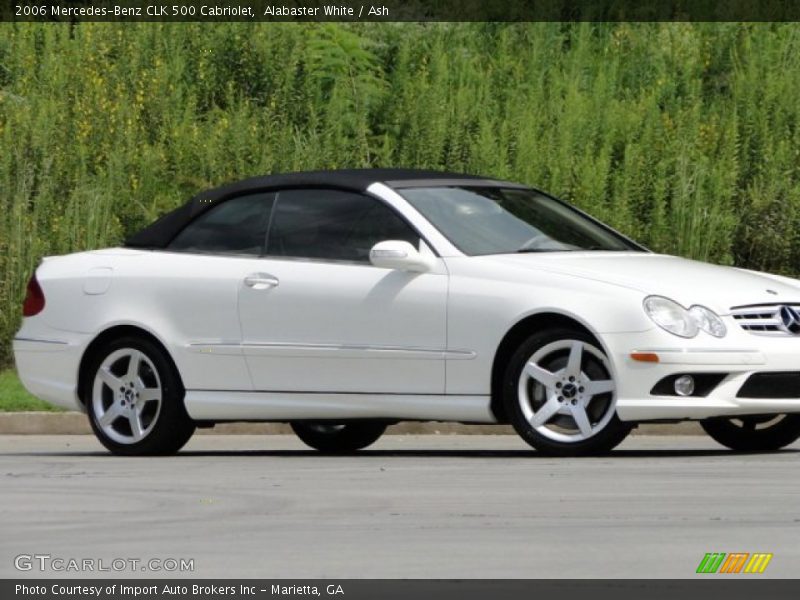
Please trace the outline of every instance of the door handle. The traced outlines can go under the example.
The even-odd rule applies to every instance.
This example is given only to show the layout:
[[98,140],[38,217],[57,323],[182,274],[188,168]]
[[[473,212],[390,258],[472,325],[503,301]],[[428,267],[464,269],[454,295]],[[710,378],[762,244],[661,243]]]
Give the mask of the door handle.
[[245,285],[256,290],[261,290],[279,286],[279,279],[272,275],[264,273],[255,273],[245,277],[244,281]]

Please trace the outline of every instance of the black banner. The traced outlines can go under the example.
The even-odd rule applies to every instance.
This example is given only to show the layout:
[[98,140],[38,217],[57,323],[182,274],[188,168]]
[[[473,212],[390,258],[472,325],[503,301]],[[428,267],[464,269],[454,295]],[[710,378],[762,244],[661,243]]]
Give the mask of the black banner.
[[354,580],[350,579],[300,580],[109,580],[51,580],[0,580],[0,596],[5,600],[156,600],[259,600],[288,597],[304,600],[318,598],[357,600],[427,599],[450,600],[553,598],[560,600],[707,600],[720,596],[728,600],[772,600],[796,598],[800,587],[797,580],[763,580],[742,577],[722,578],[711,577],[688,580]]
[[800,0],[508,0],[499,2],[486,0],[442,0],[434,1],[412,0],[333,0],[329,2],[314,0],[166,0],[162,1],[118,0],[9,0],[0,7],[0,20],[9,22],[87,22],[96,21],[129,22],[147,21],[158,22],[188,21],[203,22],[238,21],[244,22],[299,21],[493,21],[499,22],[570,21],[800,21]]

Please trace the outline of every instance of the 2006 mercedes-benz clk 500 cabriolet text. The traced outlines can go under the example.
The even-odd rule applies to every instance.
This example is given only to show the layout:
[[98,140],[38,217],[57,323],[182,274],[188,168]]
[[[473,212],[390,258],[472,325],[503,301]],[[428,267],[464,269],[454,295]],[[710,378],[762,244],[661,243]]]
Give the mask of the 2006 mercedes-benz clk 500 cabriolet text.
[[479,177],[415,170],[353,170],[286,174],[250,179],[203,193],[128,239],[123,247],[45,258],[29,281],[22,327],[13,342],[22,383],[36,396],[63,407],[85,411],[100,442],[118,454],[160,454],[178,451],[197,428],[231,420],[289,422],[303,442],[325,452],[350,452],[373,444],[391,423],[406,420],[512,424],[522,438],[543,453],[566,456],[604,452],[618,445],[638,422],[697,419],[716,441],[738,451],[773,451],[800,438],[800,281],[653,253],[570,205],[523,185]]

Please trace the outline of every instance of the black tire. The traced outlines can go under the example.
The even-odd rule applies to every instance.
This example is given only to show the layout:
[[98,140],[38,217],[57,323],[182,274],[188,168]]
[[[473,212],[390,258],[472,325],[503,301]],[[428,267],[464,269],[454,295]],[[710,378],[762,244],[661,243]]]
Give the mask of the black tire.
[[[800,438],[800,414],[744,416],[732,418],[714,418],[701,421],[701,426],[707,434],[720,444],[732,450],[740,452],[769,452],[776,451],[794,442]],[[780,417],[777,421],[771,423],[776,417]]]
[[[564,441],[553,439],[537,431],[523,412],[522,404],[529,401],[531,409],[534,413],[541,408],[532,406],[537,396],[543,396],[542,403],[546,402],[546,389],[537,381],[531,380],[528,400],[521,400],[519,389],[523,369],[529,360],[538,351],[547,352],[546,348],[553,345],[581,342],[586,356],[582,356],[581,371],[591,372],[591,380],[613,380],[611,374],[598,357],[587,351],[596,352],[605,359],[601,346],[593,337],[583,332],[564,328],[559,328],[539,332],[528,337],[512,356],[506,367],[503,382],[503,400],[506,414],[517,433],[530,445],[543,454],[554,456],[576,456],[595,455],[607,453],[623,441],[633,428],[633,424],[621,422],[616,415],[613,392],[599,393],[590,398],[585,410],[592,427],[598,428],[589,438],[572,441]],[[561,423],[568,431],[570,426],[577,431],[577,420],[557,413],[545,423],[556,427]],[[552,358],[547,358],[554,366],[568,360],[555,351]]]
[[[87,368],[87,384],[84,391],[84,401],[92,428],[99,441],[114,454],[132,456],[173,454],[182,448],[194,433],[195,425],[187,413],[183,401],[185,392],[179,375],[171,359],[160,346],[143,337],[126,336],[108,342],[95,352]],[[98,409],[94,406],[95,379],[102,364],[117,352],[125,352],[135,350],[141,353],[150,364],[145,363],[146,371],[142,376],[157,377],[161,392],[160,406],[148,423],[148,430],[140,441],[121,442],[110,437],[98,422]],[[113,397],[110,402],[116,402],[116,391],[107,386],[102,388],[98,402],[102,405],[109,402],[109,391]],[[113,427],[120,428],[119,421],[128,418],[122,415],[115,419]],[[149,365],[154,367],[155,375]]]
[[291,426],[296,435],[308,446],[324,453],[350,453],[366,448],[378,440],[386,430],[387,424],[369,421],[340,424],[307,422],[292,422]]

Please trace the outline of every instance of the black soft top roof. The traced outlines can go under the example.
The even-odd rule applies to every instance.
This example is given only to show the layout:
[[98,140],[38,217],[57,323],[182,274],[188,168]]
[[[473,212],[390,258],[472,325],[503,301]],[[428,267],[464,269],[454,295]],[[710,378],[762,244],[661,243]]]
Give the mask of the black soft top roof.
[[216,204],[231,197],[247,193],[275,189],[321,187],[363,192],[372,184],[380,182],[394,188],[400,188],[418,185],[454,185],[458,184],[515,186],[519,185],[471,175],[414,169],[349,169],[345,170],[310,171],[255,177],[228,184],[202,192],[180,207],[162,216],[153,223],[128,238],[124,246],[143,248],[164,248],[192,220]]

